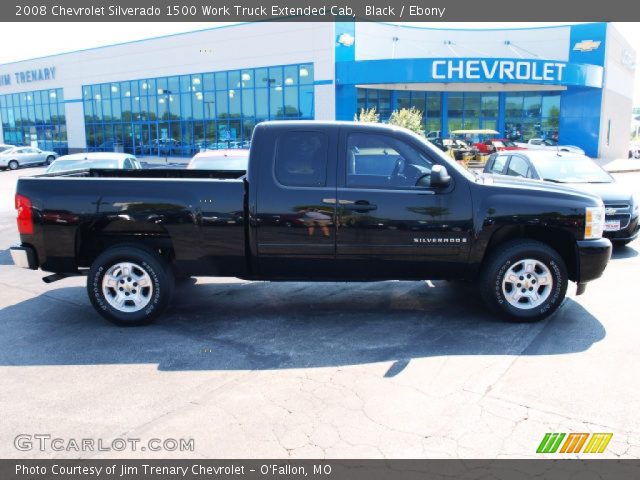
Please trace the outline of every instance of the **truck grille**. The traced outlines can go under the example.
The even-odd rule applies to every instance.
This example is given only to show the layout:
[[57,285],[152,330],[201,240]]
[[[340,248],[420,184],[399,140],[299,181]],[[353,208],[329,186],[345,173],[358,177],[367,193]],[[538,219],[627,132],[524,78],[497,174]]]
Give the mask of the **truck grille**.
[[[607,221],[612,220],[619,220],[621,229],[628,227],[631,217],[630,204],[626,203],[619,203],[613,204],[605,204],[605,218]],[[614,209],[616,213],[607,213]]]

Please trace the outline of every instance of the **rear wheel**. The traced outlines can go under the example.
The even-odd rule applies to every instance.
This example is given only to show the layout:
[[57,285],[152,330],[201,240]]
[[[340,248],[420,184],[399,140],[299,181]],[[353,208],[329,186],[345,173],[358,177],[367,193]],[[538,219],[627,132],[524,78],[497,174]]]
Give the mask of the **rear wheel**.
[[46,159],[46,165],[50,165],[55,159],[55,157],[53,156],[48,156]]
[[512,321],[537,321],[549,316],[562,304],[568,285],[568,277],[565,263],[557,252],[545,244],[536,241],[518,240],[501,246],[486,262],[481,277],[481,286],[482,298],[491,308]]
[[14,160],[10,160],[8,164],[8,168],[11,170],[15,170],[18,169],[19,165],[18,161]]
[[130,245],[119,245],[111,248],[102,253],[93,263],[90,269],[87,282],[88,295],[94,307],[104,318],[118,325],[131,326],[148,324],[164,311],[170,300],[174,286],[173,276],[170,268],[160,256],[148,249]]

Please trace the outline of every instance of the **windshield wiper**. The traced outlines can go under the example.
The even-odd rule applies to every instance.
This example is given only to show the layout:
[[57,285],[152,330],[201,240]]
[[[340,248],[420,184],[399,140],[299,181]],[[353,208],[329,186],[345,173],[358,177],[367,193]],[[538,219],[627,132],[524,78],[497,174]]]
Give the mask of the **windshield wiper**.
[[560,180],[548,178],[543,178],[542,180],[554,183],[558,183],[562,184],[563,183],[568,183]]

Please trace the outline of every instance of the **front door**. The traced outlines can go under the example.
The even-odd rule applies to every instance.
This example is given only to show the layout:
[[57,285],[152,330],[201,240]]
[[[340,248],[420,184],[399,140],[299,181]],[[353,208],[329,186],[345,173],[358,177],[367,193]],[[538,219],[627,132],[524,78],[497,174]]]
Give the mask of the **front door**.
[[424,279],[459,275],[460,265],[466,261],[470,249],[472,225],[472,207],[469,189],[462,179],[456,182],[455,175],[447,188],[431,188],[430,173],[434,164],[444,162],[419,141],[406,134],[380,133],[349,128],[340,134],[338,171],[336,259],[342,276],[357,278],[413,278]]
[[150,122],[132,123],[132,137],[133,154],[138,156],[151,155],[155,155],[157,152],[157,146],[154,146],[153,139],[158,136],[153,134],[157,128],[157,124]]

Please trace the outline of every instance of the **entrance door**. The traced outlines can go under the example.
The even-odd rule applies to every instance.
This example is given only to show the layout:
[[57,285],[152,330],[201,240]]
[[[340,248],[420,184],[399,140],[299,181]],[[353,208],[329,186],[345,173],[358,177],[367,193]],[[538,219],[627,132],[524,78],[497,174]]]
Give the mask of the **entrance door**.
[[157,138],[157,125],[153,122],[132,123],[133,151],[134,155],[138,156],[153,155],[157,154],[157,145],[154,144],[154,139]]
[[430,184],[431,169],[436,164],[447,165],[417,139],[400,132],[396,134],[374,132],[350,128],[342,131],[339,143],[337,226],[336,256],[341,275],[356,278],[424,278],[456,276],[460,267],[468,256],[472,229],[472,209],[470,193],[462,181],[457,181],[450,165],[451,182],[447,188],[432,188]]

